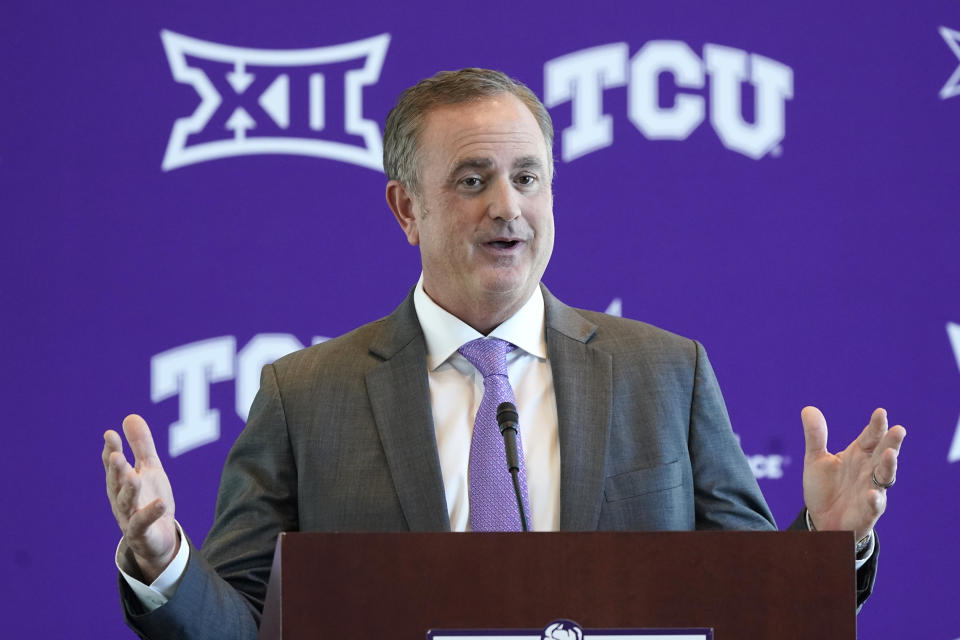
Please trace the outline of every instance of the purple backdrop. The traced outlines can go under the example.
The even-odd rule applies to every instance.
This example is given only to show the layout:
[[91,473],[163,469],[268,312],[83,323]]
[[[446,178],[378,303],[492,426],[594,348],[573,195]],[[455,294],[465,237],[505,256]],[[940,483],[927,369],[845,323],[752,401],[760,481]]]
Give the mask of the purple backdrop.
[[374,167],[380,127],[398,91],[441,68],[497,67],[528,83],[549,105],[558,131],[556,197],[557,249],[544,280],[565,302],[642,319],[705,342],[723,386],[731,416],[778,521],[788,522],[799,508],[803,444],[798,412],[808,402],[821,406],[831,423],[831,448],[848,444],[879,404],[910,431],[890,507],[879,528],[883,549],[877,591],[858,618],[863,637],[960,637],[960,613],[954,605],[959,514],[954,493],[960,472],[960,325],[960,280],[957,159],[960,125],[960,6],[947,0],[861,5],[813,0],[784,8],[777,3],[601,2],[565,7],[546,1],[473,5],[280,2],[271,9],[235,4],[109,2],[94,4],[7,3],[0,12],[0,56],[5,90],[0,98],[0,197],[4,218],[3,388],[8,409],[2,458],[6,637],[132,637],[122,624],[111,557],[119,535],[104,495],[99,435],[134,410],[148,417],[174,484],[178,519],[200,541],[210,525],[221,463],[239,430],[260,365],[293,345],[340,333],[391,311],[418,277],[418,260],[384,205],[382,173]]

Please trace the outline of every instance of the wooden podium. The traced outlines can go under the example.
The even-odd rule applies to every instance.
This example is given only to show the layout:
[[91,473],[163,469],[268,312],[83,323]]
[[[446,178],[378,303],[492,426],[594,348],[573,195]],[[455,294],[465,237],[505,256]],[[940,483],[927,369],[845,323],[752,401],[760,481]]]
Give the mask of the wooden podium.
[[374,639],[423,640],[430,629],[541,629],[554,619],[576,620],[584,629],[713,627],[715,640],[809,639],[856,638],[854,548],[850,532],[682,532],[668,533],[550,533],[292,533],[279,535],[260,633],[261,640]]

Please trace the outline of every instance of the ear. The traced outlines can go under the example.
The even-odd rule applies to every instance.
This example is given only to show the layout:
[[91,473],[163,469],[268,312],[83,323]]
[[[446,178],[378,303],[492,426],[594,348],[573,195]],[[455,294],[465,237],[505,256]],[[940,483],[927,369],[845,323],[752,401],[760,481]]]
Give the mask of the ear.
[[396,180],[390,180],[386,187],[386,199],[389,206],[407,237],[409,243],[415,246],[419,244],[419,230],[415,213],[416,205],[414,201],[414,197],[404,185]]

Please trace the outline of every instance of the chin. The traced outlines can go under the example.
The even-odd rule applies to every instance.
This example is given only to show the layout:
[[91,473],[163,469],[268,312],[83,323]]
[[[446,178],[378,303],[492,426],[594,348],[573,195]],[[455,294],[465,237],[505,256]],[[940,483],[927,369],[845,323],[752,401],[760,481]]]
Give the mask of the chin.
[[527,279],[505,278],[499,278],[487,282],[484,288],[488,292],[495,295],[507,296],[512,295],[528,295],[536,283],[530,283]]

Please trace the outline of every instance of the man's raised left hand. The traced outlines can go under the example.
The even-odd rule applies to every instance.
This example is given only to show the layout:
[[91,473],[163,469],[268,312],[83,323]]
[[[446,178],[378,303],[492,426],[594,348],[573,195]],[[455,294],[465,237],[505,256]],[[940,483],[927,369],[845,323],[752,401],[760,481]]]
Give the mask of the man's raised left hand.
[[880,407],[874,411],[868,424],[857,438],[843,451],[832,455],[827,449],[827,424],[823,415],[816,407],[808,406],[801,413],[806,445],[803,475],[803,495],[812,523],[817,530],[849,530],[855,532],[856,540],[861,540],[871,531],[887,506],[887,490],[896,480],[898,454],[907,431],[900,425],[889,428],[886,411]]

